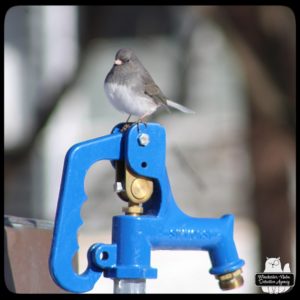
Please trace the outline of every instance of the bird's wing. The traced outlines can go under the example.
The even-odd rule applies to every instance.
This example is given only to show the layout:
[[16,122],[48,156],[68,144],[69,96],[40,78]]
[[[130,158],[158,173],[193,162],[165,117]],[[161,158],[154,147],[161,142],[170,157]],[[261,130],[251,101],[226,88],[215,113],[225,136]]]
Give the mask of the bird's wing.
[[166,98],[162,92],[161,91],[159,87],[154,83],[148,83],[150,84],[145,84],[144,93],[149,96],[158,104],[162,104],[166,106],[167,106],[167,103]]

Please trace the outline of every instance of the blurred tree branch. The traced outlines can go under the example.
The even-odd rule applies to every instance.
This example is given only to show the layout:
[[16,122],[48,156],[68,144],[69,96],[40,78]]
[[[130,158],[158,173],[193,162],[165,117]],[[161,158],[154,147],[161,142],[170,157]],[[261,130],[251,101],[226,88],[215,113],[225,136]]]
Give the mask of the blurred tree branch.
[[[209,7],[205,10],[213,20],[221,26],[225,33],[232,43],[241,59],[247,77],[248,89],[250,96],[251,104],[256,113],[276,124],[294,132],[296,123],[295,78],[295,24],[292,13],[287,7],[265,6],[257,6],[217,6]],[[272,34],[265,28],[267,22],[268,28],[272,28]],[[276,29],[280,32],[275,33]]]
[[292,231],[294,219],[289,200],[289,188],[288,167],[291,162],[295,161],[295,130],[296,122],[295,79],[295,21],[292,13],[287,7],[279,6],[211,6],[204,10],[212,19],[220,25],[234,46],[241,60],[246,75],[250,113],[250,147],[252,155],[252,165],[254,176],[254,188],[252,197],[255,219],[260,231],[261,262],[262,266],[266,257],[281,257],[282,262],[291,262]]

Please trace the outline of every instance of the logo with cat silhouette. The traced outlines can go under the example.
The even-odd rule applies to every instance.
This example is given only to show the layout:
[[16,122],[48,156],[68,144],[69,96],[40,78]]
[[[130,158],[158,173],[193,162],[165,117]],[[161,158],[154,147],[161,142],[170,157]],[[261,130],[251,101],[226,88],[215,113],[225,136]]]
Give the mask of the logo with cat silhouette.
[[279,257],[275,258],[267,258],[266,259],[264,272],[256,274],[255,281],[256,281],[256,285],[261,287],[262,291],[265,293],[273,294],[284,293],[288,291],[294,284],[294,275],[291,271],[289,263],[286,263],[282,270],[282,265]]

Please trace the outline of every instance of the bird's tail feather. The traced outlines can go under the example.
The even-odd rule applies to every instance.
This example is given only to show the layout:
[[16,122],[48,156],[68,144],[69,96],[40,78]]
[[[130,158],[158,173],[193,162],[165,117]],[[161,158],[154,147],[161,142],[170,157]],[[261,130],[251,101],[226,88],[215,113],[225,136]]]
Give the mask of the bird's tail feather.
[[195,112],[184,106],[170,100],[167,100],[167,105],[178,110],[183,112],[186,113],[192,114],[195,113]]

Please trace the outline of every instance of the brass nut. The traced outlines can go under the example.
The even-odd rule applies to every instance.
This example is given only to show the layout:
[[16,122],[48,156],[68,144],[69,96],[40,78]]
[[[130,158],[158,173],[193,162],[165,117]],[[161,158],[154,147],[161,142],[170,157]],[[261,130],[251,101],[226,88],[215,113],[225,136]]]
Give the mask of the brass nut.
[[123,206],[122,211],[129,215],[135,215],[135,216],[143,214],[143,208],[137,205],[133,205],[133,206],[124,207]]
[[229,280],[235,277],[236,276],[240,275],[242,273],[241,269],[239,269],[235,271],[230,273],[219,275],[217,275],[217,278],[220,280]]
[[216,276],[216,277],[219,281],[219,285],[222,290],[228,290],[232,289],[237,288],[243,285],[244,281],[242,275],[241,276],[242,271],[243,270],[239,269],[235,271],[230,273],[219,275]]

